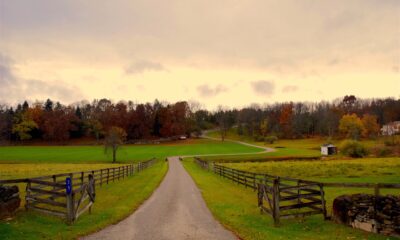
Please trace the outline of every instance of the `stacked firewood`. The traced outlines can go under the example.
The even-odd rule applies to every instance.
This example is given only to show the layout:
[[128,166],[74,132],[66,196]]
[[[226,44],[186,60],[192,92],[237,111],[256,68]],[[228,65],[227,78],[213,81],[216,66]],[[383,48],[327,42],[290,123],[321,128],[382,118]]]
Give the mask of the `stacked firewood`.
[[350,225],[356,228],[360,228],[367,231],[378,232],[387,235],[400,235],[400,197],[392,196],[391,195],[374,197],[374,195],[366,194],[356,194],[354,195],[344,195],[335,199],[333,205],[333,217],[336,222],[338,222]]
[[21,201],[20,197],[19,196],[19,190],[17,186],[1,186],[0,184],[0,219],[4,219],[12,217],[17,209],[19,208]]

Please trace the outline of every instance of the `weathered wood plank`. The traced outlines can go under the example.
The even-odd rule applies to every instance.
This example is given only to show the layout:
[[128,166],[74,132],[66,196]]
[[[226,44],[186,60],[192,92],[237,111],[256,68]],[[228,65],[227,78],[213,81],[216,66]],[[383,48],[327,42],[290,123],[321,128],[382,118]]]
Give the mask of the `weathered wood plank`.
[[59,207],[63,207],[66,208],[66,203],[58,202],[50,199],[36,198],[38,197],[29,196],[31,197],[27,197],[26,200],[27,201],[33,202],[42,203],[50,205]]
[[54,196],[65,196],[66,194],[65,192],[61,192],[52,190],[46,190],[39,188],[35,187],[31,187],[27,189],[27,192],[34,192],[38,193],[51,195]]
[[68,215],[64,212],[59,211],[55,210],[48,209],[36,206],[34,206],[28,205],[27,208],[28,209],[40,212],[46,214],[52,215],[64,218],[68,217],[66,216]]

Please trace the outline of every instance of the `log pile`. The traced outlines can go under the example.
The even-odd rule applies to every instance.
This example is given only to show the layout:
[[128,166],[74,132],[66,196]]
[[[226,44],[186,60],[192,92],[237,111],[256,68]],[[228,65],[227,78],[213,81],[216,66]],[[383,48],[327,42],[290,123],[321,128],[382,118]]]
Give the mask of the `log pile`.
[[367,194],[356,194],[354,195],[343,195],[336,198],[333,203],[333,218],[336,222],[344,224],[367,231],[389,235],[393,235],[400,236],[400,196],[394,196],[390,195],[384,196],[378,196]]
[[21,201],[20,197],[19,196],[19,190],[17,186],[1,186],[0,184],[0,219],[6,219],[12,217],[17,209],[19,208]]

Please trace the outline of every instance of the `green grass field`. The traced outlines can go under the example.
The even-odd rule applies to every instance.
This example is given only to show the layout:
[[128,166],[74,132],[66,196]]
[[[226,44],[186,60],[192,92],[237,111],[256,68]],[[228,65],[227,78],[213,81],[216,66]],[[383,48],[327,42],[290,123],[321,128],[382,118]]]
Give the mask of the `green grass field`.
[[[111,163],[111,155],[106,155],[102,146],[9,146],[5,147],[0,147],[0,163]],[[198,140],[191,140],[168,144],[150,145],[128,145],[121,148],[118,152],[117,161],[123,163],[146,160],[154,157],[162,159],[168,156],[196,155],[207,154],[243,153],[252,152],[260,152],[260,149],[242,145],[235,143],[200,139]]]
[[272,217],[260,214],[257,204],[257,197],[256,192],[238,185],[211,172],[207,172],[188,159],[184,161],[184,165],[200,189],[205,200],[209,208],[213,214],[221,223],[244,239],[251,240],[262,240],[267,239],[271,240],[280,239],[335,239],[339,240],[344,239],[393,239],[385,236],[368,233],[328,221],[323,221],[323,216],[313,216],[300,219],[283,220],[281,227],[274,227]]
[[[263,142],[254,141],[254,139],[248,136],[240,136],[236,133],[236,129],[233,128],[228,131],[226,139],[243,141],[249,143],[260,146],[270,147],[275,149],[276,151],[263,154],[251,155],[236,157],[238,156],[224,156],[210,157],[204,158],[205,160],[218,161],[246,161],[250,160],[255,161],[263,161],[271,159],[275,159],[291,157],[320,157],[320,146],[328,142],[328,139],[329,138],[317,138],[295,139],[278,139],[275,143],[271,144],[267,144]],[[383,146],[383,143],[386,139],[382,137],[374,140],[365,139],[361,140],[362,144],[369,148],[376,146]],[[215,138],[220,138],[218,131],[211,131],[207,132],[207,136]],[[341,139],[331,139],[329,142],[339,146],[343,140]]]
[[107,226],[118,222],[126,217],[139,207],[142,202],[148,198],[161,181],[167,170],[168,166],[164,161],[160,161],[150,168],[123,180],[96,188],[96,200],[92,210],[92,214],[86,213],[77,220],[73,225],[69,226],[59,218],[42,215],[34,212],[20,210],[15,219],[8,222],[0,222],[0,239],[4,240],[11,239],[75,239],[86,234],[97,231]]

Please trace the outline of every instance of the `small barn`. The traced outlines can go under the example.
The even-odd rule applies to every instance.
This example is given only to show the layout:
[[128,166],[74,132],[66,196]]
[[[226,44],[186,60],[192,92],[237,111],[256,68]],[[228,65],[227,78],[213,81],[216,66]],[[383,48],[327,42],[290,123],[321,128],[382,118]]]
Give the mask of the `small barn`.
[[325,144],[321,146],[321,154],[326,156],[331,155],[333,155],[337,153],[337,147],[335,145],[331,144]]

